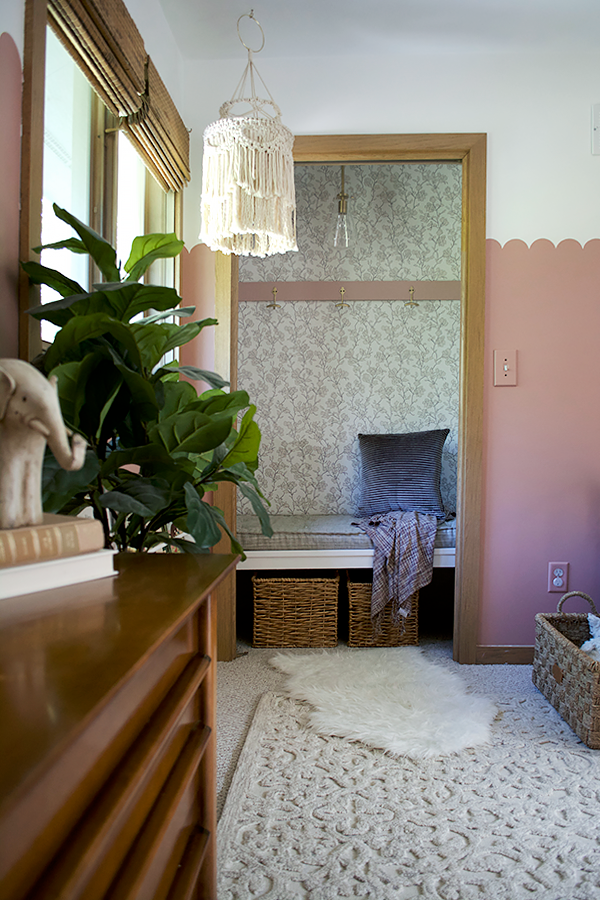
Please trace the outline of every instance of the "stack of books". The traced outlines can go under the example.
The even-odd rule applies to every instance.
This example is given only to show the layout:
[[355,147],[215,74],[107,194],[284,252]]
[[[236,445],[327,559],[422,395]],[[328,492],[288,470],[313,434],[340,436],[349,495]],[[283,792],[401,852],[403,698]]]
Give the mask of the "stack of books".
[[116,574],[114,567],[115,550],[104,550],[104,536],[101,523],[95,519],[62,515],[44,514],[42,524],[11,529],[0,529],[0,600],[7,598],[110,576]]

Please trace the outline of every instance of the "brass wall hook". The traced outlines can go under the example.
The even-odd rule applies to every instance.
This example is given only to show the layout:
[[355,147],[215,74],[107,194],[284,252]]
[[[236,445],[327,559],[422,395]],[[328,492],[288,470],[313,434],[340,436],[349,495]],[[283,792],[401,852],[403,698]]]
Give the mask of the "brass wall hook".
[[343,286],[341,289],[340,287],[341,300],[335,304],[336,308],[337,308],[341,309],[345,307],[349,308],[349,304],[348,303],[344,301],[345,288]]
[[272,302],[271,302],[267,304],[267,308],[272,309],[281,308],[281,305],[276,302],[276,298],[277,290],[275,287],[272,290],[273,298]]
[[420,305],[414,299],[414,294],[415,288],[411,286],[409,289],[410,299],[404,303],[404,307],[417,307]]

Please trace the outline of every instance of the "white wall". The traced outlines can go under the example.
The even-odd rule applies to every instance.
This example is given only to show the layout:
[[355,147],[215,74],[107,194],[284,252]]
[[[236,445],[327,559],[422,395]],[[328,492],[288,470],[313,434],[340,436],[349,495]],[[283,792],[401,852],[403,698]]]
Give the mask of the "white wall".
[[184,93],[184,74],[182,57],[162,8],[158,0],[125,0],[127,8],[143,38],[145,47],[180,113],[182,112]]
[[[258,69],[282,111],[282,120],[295,134],[364,133],[486,132],[488,136],[488,236],[502,243],[517,237],[529,244],[541,237],[556,243],[570,237],[583,243],[600,235],[600,157],[591,155],[591,104],[600,101],[599,59],[597,53],[513,53],[412,55],[405,52],[398,56],[358,58],[346,61],[340,77],[340,59],[256,59]],[[200,221],[202,133],[206,125],[218,118],[220,104],[231,97],[246,63],[242,56],[229,61],[186,62],[183,113],[187,125],[192,128],[192,183],[186,192],[185,239],[189,247],[197,243]]]

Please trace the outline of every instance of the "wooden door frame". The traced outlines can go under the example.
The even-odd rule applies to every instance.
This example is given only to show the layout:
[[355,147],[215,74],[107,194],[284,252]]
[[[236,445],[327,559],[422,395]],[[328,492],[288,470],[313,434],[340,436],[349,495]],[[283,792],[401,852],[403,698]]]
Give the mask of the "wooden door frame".
[[[457,519],[453,656],[461,664],[475,664],[478,660],[478,636],[481,571],[482,475],[484,356],[486,202],[486,134],[343,135],[295,136],[294,161],[298,163],[341,162],[367,163],[388,162],[460,162],[462,166],[462,224],[460,344],[460,382],[458,440]],[[237,318],[233,318],[231,340],[237,342]],[[235,654],[233,640],[230,634],[231,653]],[[231,597],[228,606],[236,602]],[[228,616],[236,616],[232,609]]]
[[294,146],[294,161],[299,163],[316,162],[460,162],[462,166],[462,265],[460,373],[457,500],[457,533],[453,654],[458,663],[475,664],[477,659],[481,566],[482,477],[484,352],[486,202],[486,134],[430,134],[390,135],[338,135],[296,136]]

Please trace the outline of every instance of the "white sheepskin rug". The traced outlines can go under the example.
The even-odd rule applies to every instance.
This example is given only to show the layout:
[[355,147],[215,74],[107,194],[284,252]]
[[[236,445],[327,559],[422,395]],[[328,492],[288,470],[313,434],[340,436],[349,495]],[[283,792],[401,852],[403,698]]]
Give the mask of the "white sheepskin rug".
[[271,665],[288,675],[285,688],[290,697],[308,703],[312,708],[309,718],[310,727],[319,734],[344,738],[383,750],[392,755],[423,758],[452,754],[489,741],[491,724],[497,713],[495,705],[484,697],[468,692],[460,676],[443,665],[429,662],[416,647],[363,649],[342,652],[333,650],[319,653],[280,653],[270,660]]

